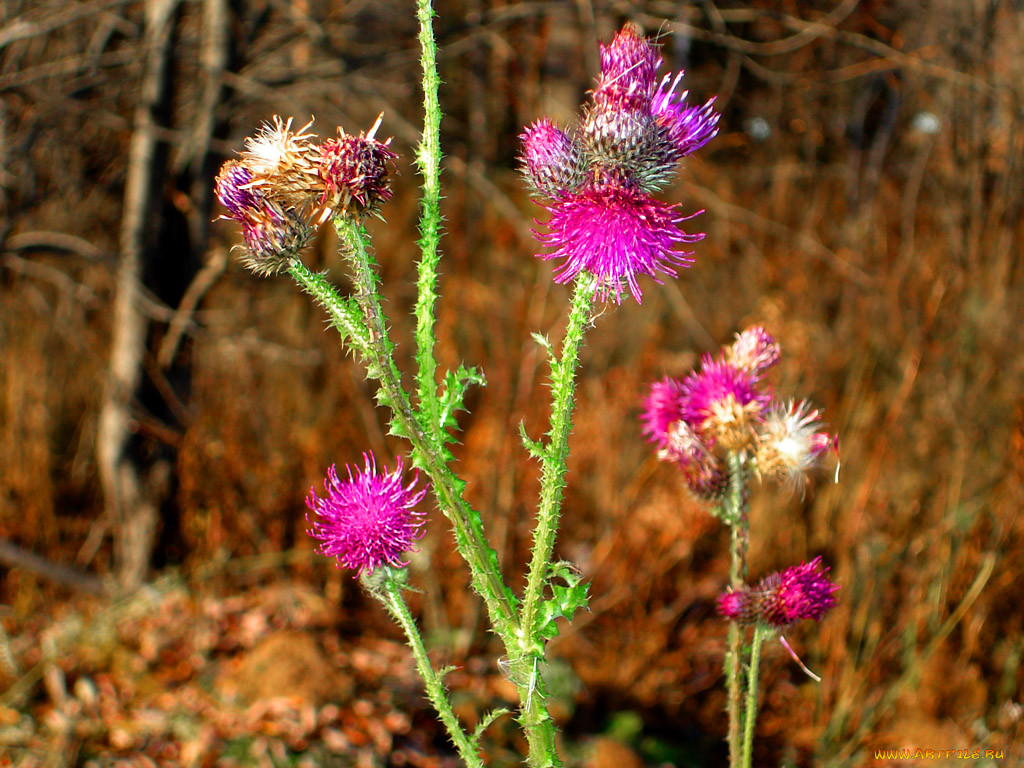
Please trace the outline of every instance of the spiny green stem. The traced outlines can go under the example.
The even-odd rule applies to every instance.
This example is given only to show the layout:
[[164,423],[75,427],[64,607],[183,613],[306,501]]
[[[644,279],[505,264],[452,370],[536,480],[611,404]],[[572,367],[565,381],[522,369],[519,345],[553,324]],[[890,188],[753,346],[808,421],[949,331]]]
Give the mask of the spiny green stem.
[[552,399],[549,436],[542,465],[541,494],[534,534],[534,543],[521,615],[521,625],[528,637],[532,638],[536,631],[540,603],[543,597],[543,588],[550,564],[560,516],[574,404],[575,377],[583,335],[589,323],[594,289],[593,277],[583,272],[576,283],[560,358],[551,360],[551,377]]
[[424,681],[427,695],[460,755],[468,768],[483,768],[484,764],[473,744],[463,729],[453,710],[441,678],[434,669],[431,664],[417,626],[401,593],[401,587],[394,579],[387,579],[383,587],[382,600],[389,611],[404,631],[416,662],[419,673]]
[[439,80],[436,63],[436,45],[432,28],[433,11],[431,0],[416,0],[423,75],[422,82],[424,105],[424,119],[422,137],[417,151],[416,162],[423,180],[420,206],[419,241],[421,256],[418,266],[417,299],[415,308],[416,326],[417,391],[420,410],[429,417],[429,429],[434,440],[440,442],[442,438],[437,399],[436,362],[434,351],[434,318],[437,289],[441,216],[440,211],[440,162],[441,158],[440,135],[441,111],[438,98]]
[[754,630],[748,676],[744,734],[743,755],[742,768],[751,768],[752,763],[754,727],[757,713],[758,681],[760,655],[762,643],[767,631],[756,625]]
[[[594,291],[594,279],[584,272],[577,280],[560,357],[551,361],[552,404],[549,434],[542,464],[541,494],[534,536],[534,543],[520,620],[522,631],[518,653],[519,660],[542,657],[543,652],[538,623],[544,588],[549,570],[557,532],[565,483],[566,463],[574,404],[575,378],[583,335],[589,323]],[[528,762],[532,767],[561,765],[554,742],[554,726],[546,707],[543,688],[539,683],[519,692],[523,705],[521,719],[529,744]]]
[[[731,452],[728,457],[728,487],[722,503],[724,517],[730,526],[730,587],[735,590],[743,588],[747,573],[746,554],[749,537],[749,529],[747,511],[747,469],[741,456]],[[737,622],[730,622],[727,644],[726,665],[727,708],[729,724],[728,739],[731,768],[738,768],[741,759],[742,695],[742,664],[743,632]]]
[[[363,355],[369,375],[378,381],[381,389],[380,399],[391,408],[395,431],[407,437],[413,445],[415,455],[432,481],[432,488],[441,509],[452,523],[458,549],[470,567],[473,587],[485,600],[494,630],[510,645],[518,627],[517,617],[511,603],[509,591],[502,581],[496,555],[485,539],[479,517],[464,500],[453,476],[441,457],[435,443],[424,429],[401,384],[400,375],[391,355],[391,345],[376,290],[376,284],[365,242],[365,233],[359,223],[337,216],[335,224],[353,268],[357,294],[356,299],[362,313],[361,323],[365,331],[365,345],[353,347]],[[332,307],[348,305],[330,284],[301,264],[295,264],[289,271],[305,290],[314,295],[326,294],[321,302],[333,316]]]

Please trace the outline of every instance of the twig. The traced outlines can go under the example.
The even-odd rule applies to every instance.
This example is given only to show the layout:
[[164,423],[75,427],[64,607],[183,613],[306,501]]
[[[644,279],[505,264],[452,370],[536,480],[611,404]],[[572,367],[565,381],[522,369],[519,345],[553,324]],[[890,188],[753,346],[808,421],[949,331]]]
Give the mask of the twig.
[[105,595],[108,591],[100,579],[84,571],[65,565],[53,562],[20,547],[5,539],[0,539],[0,563],[9,568],[20,568],[40,576],[46,579],[81,591],[100,596]]

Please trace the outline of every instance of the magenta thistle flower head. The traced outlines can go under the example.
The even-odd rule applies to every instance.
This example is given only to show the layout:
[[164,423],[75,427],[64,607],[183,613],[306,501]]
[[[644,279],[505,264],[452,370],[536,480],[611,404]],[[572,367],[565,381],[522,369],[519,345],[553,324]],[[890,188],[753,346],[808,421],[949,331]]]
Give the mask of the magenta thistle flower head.
[[703,233],[687,234],[679,225],[690,218],[678,212],[677,206],[661,202],[633,187],[614,182],[588,186],[577,193],[564,195],[548,207],[552,215],[547,224],[548,234],[536,234],[541,243],[553,248],[553,252],[539,255],[546,259],[564,259],[556,271],[556,281],[564,284],[585,270],[596,277],[598,294],[603,298],[612,297],[618,304],[621,300],[623,282],[637,301],[641,302],[642,294],[636,279],[638,274],[648,274],[661,284],[657,274],[678,275],[674,267],[687,267],[692,263],[691,252],[673,250],[680,244],[696,242],[704,238]]
[[307,507],[319,516],[319,520],[311,520],[312,527],[307,533],[321,541],[319,551],[326,556],[336,558],[339,566],[370,572],[383,565],[404,566],[403,553],[414,549],[414,541],[421,536],[424,514],[416,511],[415,506],[424,496],[426,489],[416,490],[417,476],[407,486],[402,483],[403,463],[398,456],[395,471],[378,473],[373,455],[368,453],[364,457],[364,467],[362,471],[348,467],[348,481],[339,479],[334,466],[329,468],[324,485],[326,496],[320,499],[312,488],[306,500]]
[[576,190],[581,184],[583,166],[579,148],[571,137],[547,118],[542,118],[529,127],[520,135],[523,145],[520,158],[523,175],[536,193],[543,197],[556,198]]
[[827,579],[828,568],[822,566],[820,557],[809,562],[768,575],[754,587],[728,591],[720,596],[718,602],[719,613],[726,618],[744,624],[758,623],[780,631],[804,619],[820,620],[836,603],[834,593],[840,588]]
[[771,400],[771,394],[763,391],[757,386],[757,379],[749,373],[720,359],[714,359],[707,354],[702,361],[701,370],[690,374],[682,383],[685,398],[683,411],[685,420],[696,430],[708,436],[710,440],[728,450],[738,450],[752,443],[755,438],[755,427]]
[[661,451],[667,450],[672,445],[672,436],[671,432],[673,425],[682,420],[685,396],[680,380],[666,376],[663,380],[652,384],[649,395],[644,399],[641,417],[642,431],[646,438]]
[[380,203],[385,202],[392,197],[389,176],[389,171],[398,155],[389,148],[391,139],[382,142],[375,139],[375,135],[383,118],[382,114],[368,133],[355,136],[345,133],[339,129],[337,138],[324,141],[320,148],[318,172],[324,188],[319,204],[322,211],[321,221],[334,213],[353,213],[376,212]]
[[743,331],[736,336],[736,341],[725,350],[725,358],[732,365],[759,378],[763,372],[777,363],[781,355],[781,347],[777,341],[761,327],[755,326]]
[[536,233],[539,241],[555,250],[538,257],[564,259],[557,274],[558,282],[568,282],[584,271],[595,275],[600,296],[620,302],[624,284],[639,303],[642,296],[635,275],[648,274],[660,284],[657,274],[677,275],[676,268],[690,265],[692,253],[678,250],[680,244],[697,242],[705,236],[701,233],[688,234],[680,226],[691,217],[680,214],[676,206],[657,201],[650,194],[670,179],[680,159],[704,145],[715,133],[718,118],[709,105],[693,108],[684,104],[685,93],[677,94],[679,76],[656,89],[656,71],[661,62],[657,47],[648,42],[633,25],[626,25],[601,52],[602,71],[575,137],[541,119],[522,134],[524,175],[537,193],[554,201],[547,209],[552,213],[547,234]]

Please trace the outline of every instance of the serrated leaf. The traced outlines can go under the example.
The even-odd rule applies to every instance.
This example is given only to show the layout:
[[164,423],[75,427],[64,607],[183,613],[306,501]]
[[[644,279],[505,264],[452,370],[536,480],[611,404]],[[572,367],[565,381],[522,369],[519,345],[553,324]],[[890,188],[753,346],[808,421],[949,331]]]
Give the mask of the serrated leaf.
[[475,367],[468,367],[460,365],[456,370],[446,372],[438,397],[438,422],[442,430],[454,429],[458,426],[454,415],[456,411],[465,410],[464,397],[469,385],[486,386],[486,379],[481,370]]
[[559,632],[557,620],[561,618],[571,621],[576,612],[589,607],[588,583],[583,580],[583,575],[575,565],[566,561],[559,561],[550,566],[547,582],[551,591],[551,597],[542,603],[538,623],[538,631],[544,638],[551,639],[557,636]]
[[510,710],[506,708],[497,708],[485,714],[483,718],[475,729],[472,738],[473,742],[477,743],[480,737],[489,726],[499,718],[505,715],[511,714]]
[[542,442],[531,439],[527,434],[524,421],[521,420],[519,424],[519,431],[522,444],[529,454],[529,455],[538,460],[543,461],[547,455],[547,451],[545,446]]

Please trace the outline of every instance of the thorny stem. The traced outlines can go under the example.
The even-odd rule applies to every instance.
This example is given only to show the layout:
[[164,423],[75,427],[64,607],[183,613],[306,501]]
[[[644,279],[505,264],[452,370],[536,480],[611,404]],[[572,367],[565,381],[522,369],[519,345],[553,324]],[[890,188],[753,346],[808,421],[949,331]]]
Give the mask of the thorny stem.
[[757,711],[758,681],[760,654],[762,643],[767,631],[759,625],[755,625],[748,673],[747,694],[743,746],[743,757],[742,768],[751,768],[752,763],[753,737]]
[[[360,334],[348,334],[348,340],[363,357],[369,376],[379,382],[378,400],[392,410],[392,430],[411,441],[415,458],[432,480],[432,489],[442,511],[452,523],[458,549],[470,568],[473,588],[484,598],[495,631],[510,645],[518,627],[510,593],[502,582],[496,554],[485,539],[479,516],[462,498],[458,479],[454,477],[442,459],[434,441],[424,429],[401,384],[400,374],[391,355],[392,349],[376,289],[376,282],[365,240],[366,234],[359,223],[343,217],[335,217],[335,225],[353,269],[357,303],[362,315],[359,321]],[[330,283],[300,263],[295,263],[288,270],[302,287],[323,305],[334,322],[350,320],[353,300],[340,297]]]
[[432,28],[433,9],[431,0],[416,0],[421,52],[424,117],[422,137],[417,151],[416,162],[423,180],[420,208],[419,241],[421,258],[418,264],[417,300],[415,307],[416,327],[417,390],[420,409],[430,416],[429,429],[434,440],[440,441],[442,428],[438,416],[436,361],[434,354],[434,316],[437,293],[437,267],[440,257],[438,249],[440,234],[440,162],[441,158],[440,135],[441,111],[438,98],[439,80],[436,63],[436,45]]
[[[590,321],[590,313],[594,292],[594,279],[584,272],[577,280],[560,357],[556,358],[550,353],[552,401],[548,442],[544,449],[542,464],[541,495],[534,534],[534,543],[520,618],[522,633],[519,649],[520,658],[526,660],[543,656],[543,646],[540,638],[539,613],[558,528],[567,467],[568,445],[574,407],[575,377],[583,335]],[[542,686],[532,683],[527,690],[521,718],[529,743],[529,762],[531,766],[561,765],[554,742],[554,726],[546,709]]]
[[472,742],[463,729],[453,710],[441,677],[432,666],[418,628],[401,593],[401,586],[395,579],[387,578],[384,582],[380,595],[382,601],[403,630],[416,662],[417,668],[424,681],[427,695],[459,753],[468,768],[483,768],[484,764]]
[[[749,527],[747,515],[747,471],[742,456],[731,452],[728,457],[729,477],[728,486],[723,504],[723,516],[730,526],[730,587],[735,590],[742,588],[747,575],[746,556],[749,534]],[[729,627],[726,658],[727,708],[729,724],[728,739],[731,768],[740,766],[741,752],[742,693],[742,664],[743,632],[737,621],[732,621]]]

